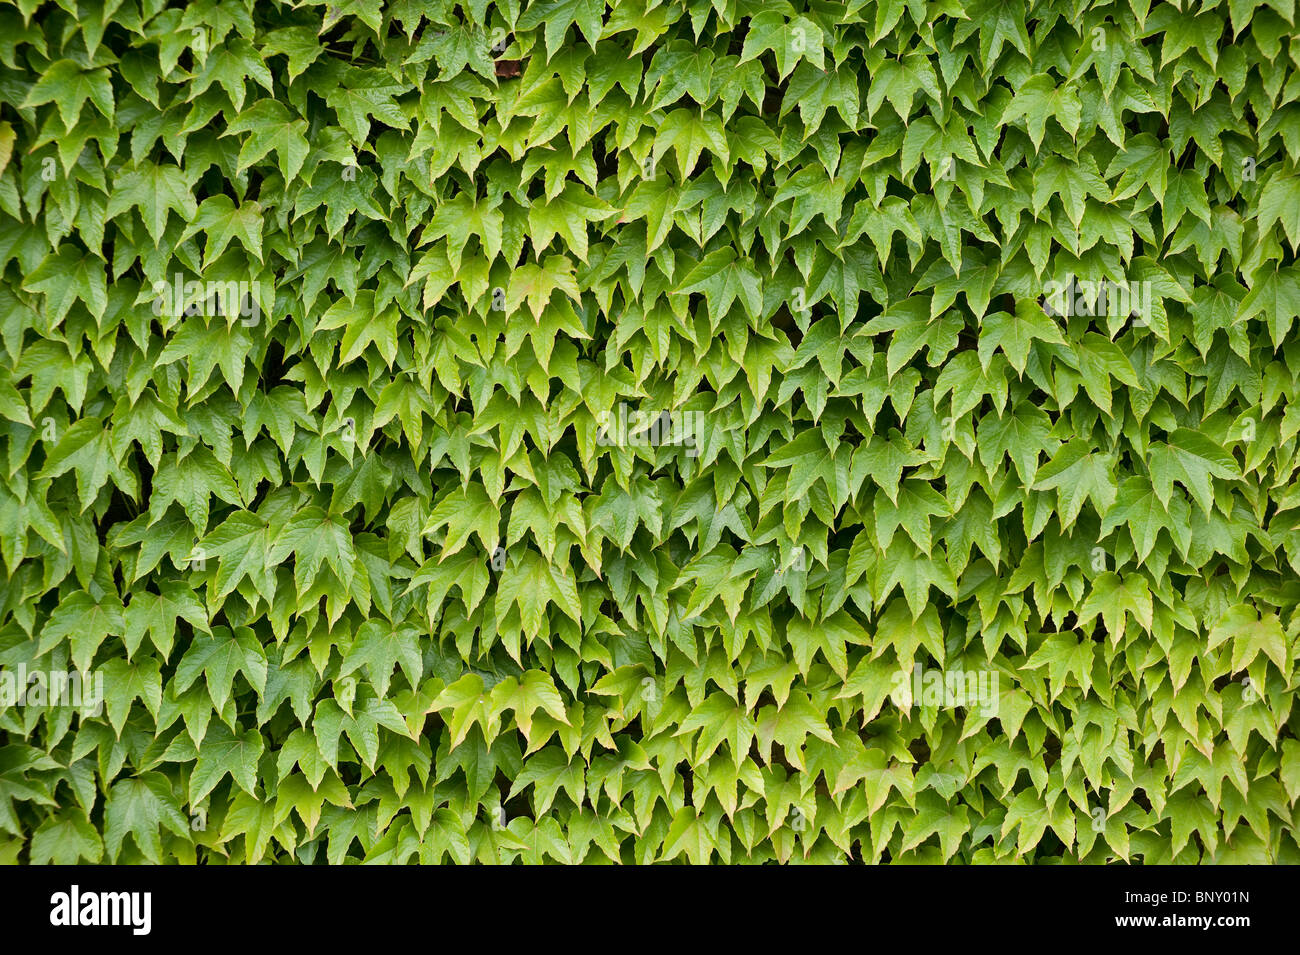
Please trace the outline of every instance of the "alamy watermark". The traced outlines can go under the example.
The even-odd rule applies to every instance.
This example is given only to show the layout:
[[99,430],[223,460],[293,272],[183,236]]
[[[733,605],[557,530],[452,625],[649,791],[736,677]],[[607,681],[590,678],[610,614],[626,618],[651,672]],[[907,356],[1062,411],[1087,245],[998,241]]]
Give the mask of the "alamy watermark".
[[57,892],[51,895],[50,925],[59,927],[94,926],[129,926],[135,936],[148,935],[151,930],[151,891],[131,891],[109,892],[81,891],[77,884],[72,884],[68,892]]
[[620,402],[616,413],[602,412],[597,417],[598,426],[597,443],[603,447],[685,446],[688,457],[698,457],[703,412],[683,410],[671,413],[667,411],[649,412],[638,410],[630,411],[626,402]]
[[174,281],[160,280],[153,283],[154,300],[152,308],[154,316],[238,316],[243,324],[249,326],[257,325],[260,319],[260,283],[256,281],[185,281],[182,274],[176,273]]
[[979,710],[987,717],[996,715],[1000,695],[999,690],[1000,676],[998,671],[989,669],[971,670],[956,668],[945,670],[927,669],[916,663],[911,670],[901,670],[895,673],[890,698],[895,705],[903,709],[909,709],[914,705],[949,708],[960,707]]
[[85,716],[98,716],[102,713],[104,698],[104,679],[102,671],[92,671],[89,675],[75,671],[58,671],[28,670],[25,664],[20,664],[15,670],[7,669],[0,670],[0,709],[11,707],[50,707],[69,706],[79,709]]
[[1044,310],[1052,317],[1086,316],[1091,317],[1135,317],[1135,325],[1146,326],[1152,317],[1152,283],[1148,281],[1119,283],[1106,279],[1095,281],[1080,280],[1071,275],[1066,281],[1050,280],[1044,287]]

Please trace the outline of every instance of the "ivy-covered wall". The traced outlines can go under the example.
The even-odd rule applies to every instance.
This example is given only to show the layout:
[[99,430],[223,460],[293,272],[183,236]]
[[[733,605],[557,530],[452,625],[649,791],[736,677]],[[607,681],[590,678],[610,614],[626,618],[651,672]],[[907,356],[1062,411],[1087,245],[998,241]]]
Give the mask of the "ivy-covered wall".
[[466,0],[312,1],[4,0],[0,29],[0,859],[21,862],[1296,862],[1300,751],[1296,736],[1300,388],[1300,48],[1293,0],[975,0]]

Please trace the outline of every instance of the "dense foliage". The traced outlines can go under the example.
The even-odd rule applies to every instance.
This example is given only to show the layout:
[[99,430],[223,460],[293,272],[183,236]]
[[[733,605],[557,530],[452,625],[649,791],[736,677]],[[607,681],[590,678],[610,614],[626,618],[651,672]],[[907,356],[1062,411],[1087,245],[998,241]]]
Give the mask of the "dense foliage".
[[490,861],[1297,862],[1298,713],[1300,338],[1300,48],[1293,0],[976,0],[565,0],[501,1],[6,0],[0,7],[0,800],[0,858],[23,862]]

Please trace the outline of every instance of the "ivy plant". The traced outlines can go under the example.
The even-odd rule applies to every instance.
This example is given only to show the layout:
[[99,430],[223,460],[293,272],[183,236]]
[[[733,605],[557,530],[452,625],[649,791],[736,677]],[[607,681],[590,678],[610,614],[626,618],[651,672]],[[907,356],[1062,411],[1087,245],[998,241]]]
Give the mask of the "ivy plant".
[[1300,45],[1294,0],[261,0],[3,0],[0,25],[0,859],[22,863],[1106,863],[1297,862],[1300,467]]

